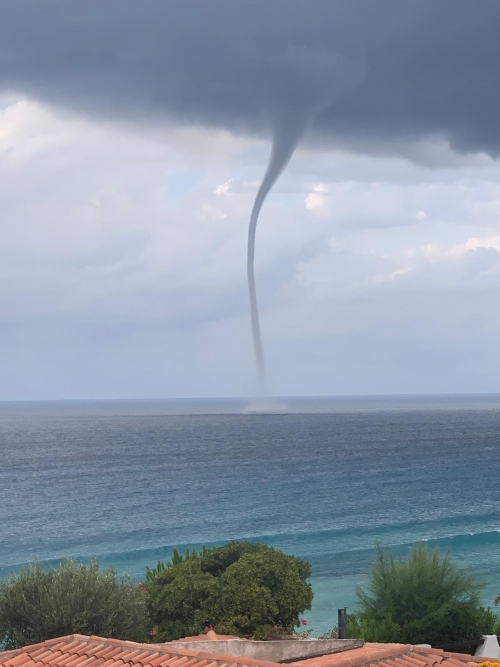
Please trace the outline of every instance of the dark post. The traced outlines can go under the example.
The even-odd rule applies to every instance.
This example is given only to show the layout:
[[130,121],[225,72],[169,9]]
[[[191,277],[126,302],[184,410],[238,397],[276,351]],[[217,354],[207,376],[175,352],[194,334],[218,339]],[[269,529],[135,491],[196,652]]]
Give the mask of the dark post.
[[347,611],[346,607],[338,610],[338,635],[339,639],[346,639]]

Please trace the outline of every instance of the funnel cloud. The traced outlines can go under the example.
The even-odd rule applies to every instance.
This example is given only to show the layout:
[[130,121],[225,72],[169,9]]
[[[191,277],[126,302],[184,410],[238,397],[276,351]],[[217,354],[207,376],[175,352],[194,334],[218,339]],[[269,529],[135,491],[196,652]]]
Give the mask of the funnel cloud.
[[259,377],[262,381],[265,377],[265,360],[263,348],[255,280],[254,264],[255,260],[255,242],[257,223],[262,206],[268,194],[291,158],[303,132],[305,123],[301,120],[277,128],[274,134],[271,153],[268,166],[256,196],[251,214],[248,233],[247,270],[253,345]]

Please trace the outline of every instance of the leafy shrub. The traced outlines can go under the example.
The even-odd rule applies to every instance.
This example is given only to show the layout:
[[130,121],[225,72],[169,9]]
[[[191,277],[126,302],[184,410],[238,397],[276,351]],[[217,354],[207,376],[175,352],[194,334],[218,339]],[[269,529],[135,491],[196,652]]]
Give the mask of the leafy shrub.
[[477,639],[483,634],[491,634],[497,619],[490,609],[480,606],[480,593],[483,588],[468,571],[460,567],[448,556],[440,557],[438,550],[430,551],[424,547],[413,548],[407,559],[384,553],[378,546],[376,560],[372,567],[368,590],[357,589],[359,612],[348,617],[347,633],[349,637],[361,637],[368,641],[384,642],[429,643],[435,646],[448,643]]
[[338,639],[339,632],[338,631],[338,627],[336,626],[330,630],[323,633],[319,639]]
[[208,626],[221,633],[266,638],[277,628],[291,630],[299,624],[299,614],[310,607],[313,595],[311,585],[305,581],[310,575],[310,567],[308,563],[262,544],[246,542],[232,542],[224,546],[197,552],[187,552],[185,559],[175,554],[172,560],[165,564],[159,563],[155,569],[147,571],[145,586],[151,620],[157,631],[156,641],[167,641],[198,633]]
[[88,566],[68,559],[56,568],[44,569],[40,563],[27,565],[11,578],[0,581],[0,646],[7,650],[75,633],[141,641],[146,638],[147,616],[144,591],[126,577],[117,582],[115,570],[99,570],[98,562],[91,562]]

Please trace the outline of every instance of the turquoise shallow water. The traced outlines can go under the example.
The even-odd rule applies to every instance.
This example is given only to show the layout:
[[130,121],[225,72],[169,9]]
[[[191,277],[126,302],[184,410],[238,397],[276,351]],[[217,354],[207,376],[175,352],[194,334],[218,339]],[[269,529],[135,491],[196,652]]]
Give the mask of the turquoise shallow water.
[[249,404],[244,401],[144,401],[0,404],[1,465],[0,470],[0,576],[6,576],[34,557],[53,563],[63,556],[98,557],[101,563],[141,579],[146,566],[170,556],[172,547],[211,545],[231,539],[257,539],[311,561],[315,596],[312,611],[304,614],[316,635],[335,625],[337,607],[355,605],[354,586],[365,583],[376,540],[403,553],[422,540],[448,551],[485,581],[484,601],[489,604],[500,591],[500,520],[499,509],[500,397],[479,397],[328,399],[295,399],[272,403],[282,414],[244,414]]

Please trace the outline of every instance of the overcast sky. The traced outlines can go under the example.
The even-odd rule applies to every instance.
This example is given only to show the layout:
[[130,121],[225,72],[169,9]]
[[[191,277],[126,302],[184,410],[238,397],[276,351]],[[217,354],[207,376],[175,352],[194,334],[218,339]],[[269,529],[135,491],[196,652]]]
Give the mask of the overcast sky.
[[0,0],[0,400],[255,395],[259,390],[252,349],[246,279],[246,247],[249,213],[268,161],[273,132],[298,125],[306,130],[293,157],[263,207],[257,232],[256,274],[270,393],[281,395],[500,392],[500,162],[500,53],[498,0],[406,0],[262,0],[92,0],[76,3],[48,0]]

